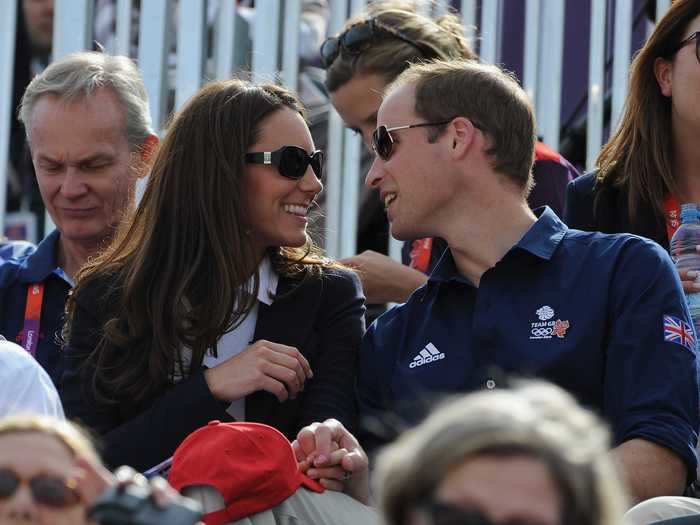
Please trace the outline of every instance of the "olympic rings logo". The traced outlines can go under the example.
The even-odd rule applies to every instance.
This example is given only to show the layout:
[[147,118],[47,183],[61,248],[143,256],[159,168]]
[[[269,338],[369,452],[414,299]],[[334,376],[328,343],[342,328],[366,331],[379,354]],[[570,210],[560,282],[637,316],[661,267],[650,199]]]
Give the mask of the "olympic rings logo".
[[542,337],[546,336],[551,335],[552,331],[552,327],[549,327],[545,328],[535,328],[531,330],[531,334],[536,337]]

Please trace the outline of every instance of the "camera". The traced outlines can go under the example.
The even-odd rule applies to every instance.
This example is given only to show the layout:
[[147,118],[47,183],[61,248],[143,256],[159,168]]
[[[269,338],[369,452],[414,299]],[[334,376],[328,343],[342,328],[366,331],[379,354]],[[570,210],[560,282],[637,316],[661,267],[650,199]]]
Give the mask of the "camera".
[[102,525],[194,525],[199,522],[202,514],[198,504],[186,498],[182,498],[162,508],[155,504],[148,489],[134,485],[109,488],[96,502],[89,512],[89,518]]

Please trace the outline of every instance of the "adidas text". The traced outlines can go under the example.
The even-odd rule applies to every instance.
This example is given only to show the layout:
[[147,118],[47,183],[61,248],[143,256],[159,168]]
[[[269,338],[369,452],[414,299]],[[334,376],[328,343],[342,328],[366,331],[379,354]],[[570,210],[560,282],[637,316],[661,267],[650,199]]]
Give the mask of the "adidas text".
[[422,349],[409,365],[409,368],[414,368],[440,360],[445,359],[445,354],[438,351],[436,347],[432,343],[428,343],[424,349]]

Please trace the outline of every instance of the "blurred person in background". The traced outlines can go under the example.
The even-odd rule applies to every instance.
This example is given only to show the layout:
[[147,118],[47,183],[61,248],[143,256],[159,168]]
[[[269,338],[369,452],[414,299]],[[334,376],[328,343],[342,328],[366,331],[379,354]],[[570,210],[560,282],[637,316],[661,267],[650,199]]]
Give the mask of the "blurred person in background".
[[[632,62],[630,73],[630,87],[620,124],[598,157],[596,170],[569,183],[564,222],[572,228],[609,233],[627,232],[651,238],[668,251],[671,237],[680,224],[680,205],[687,202],[700,203],[700,149],[697,144],[700,132],[700,4],[697,0],[675,0]],[[697,292],[700,285],[694,284],[695,275],[687,275],[688,270],[680,270],[681,280],[686,291]]]
[[[412,63],[436,59],[478,59],[466,39],[461,21],[452,13],[433,19],[416,12],[415,2],[396,0],[380,0],[371,4],[366,11],[348,20],[339,34],[328,38],[321,48],[321,61],[326,70],[326,84],[333,105],[349,128],[361,135],[365,145],[370,148],[372,133],[376,127],[376,117],[385,87]],[[446,249],[446,243],[440,239],[427,238],[405,242],[402,256],[405,267],[379,252],[386,250],[387,224],[382,204],[374,190],[365,189],[360,217],[360,254],[342,261],[357,268],[368,303],[403,302],[417,288],[425,283],[436,262]],[[573,166],[543,143],[537,142],[536,161],[533,168],[534,186],[528,197],[528,203],[532,209],[548,204],[558,215],[562,212],[566,185],[579,174]]]
[[28,142],[42,199],[57,228],[38,245],[37,250],[21,257],[10,259],[0,266],[0,333],[21,345],[45,368],[57,385],[61,375],[60,340],[66,298],[73,285],[76,273],[89,257],[94,256],[110,242],[127,209],[133,206],[136,180],[145,174],[149,157],[158,140],[152,130],[146,90],[139,72],[131,59],[91,52],[82,52],[67,56],[53,63],[29,83],[23,97],[19,116],[26,129]]
[[76,418],[104,437],[106,463],[146,469],[167,459],[188,434],[212,420],[263,422],[291,437],[308,423],[333,416],[353,428],[357,412],[354,395],[358,348],[364,329],[364,305],[358,276],[323,256],[307,232],[307,217],[322,186],[323,154],[315,148],[296,95],[282,87],[233,80],[210,83],[197,92],[173,119],[154,162],[143,198],[134,214],[125,221],[114,243],[82,269],[76,288],[66,307],[66,369],[60,391],[68,417]]
[[22,0],[17,10],[17,20],[15,34],[15,54],[13,78],[13,92],[11,110],[10,137],[10,146],[9,155],[10,159],[7,194],[7,212],[28,211],[35,213],[39,224],[43,218],[44,208],[34,174],[33,166],[27,148],[24,126],[15,116],[25,90],[31,79],[42,71],[49,63],[52,48],[54,5],[54,0]]

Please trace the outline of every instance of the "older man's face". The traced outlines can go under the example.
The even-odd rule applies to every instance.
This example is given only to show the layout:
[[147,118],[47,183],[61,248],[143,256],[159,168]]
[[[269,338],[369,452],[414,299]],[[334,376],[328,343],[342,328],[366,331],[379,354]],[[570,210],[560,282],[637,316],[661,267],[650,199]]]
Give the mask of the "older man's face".
[[100,88],[88,97],[67,104],[55,95],[44,95],[39,98],[27,124],[32,157],[42,198],[52,219],[64,238],[79,243],[99,243],[110,236],[131,202],[136,178],[136,167],[140,155],[130,152],[126,133],[124,112],[114,93],[109,88]]

